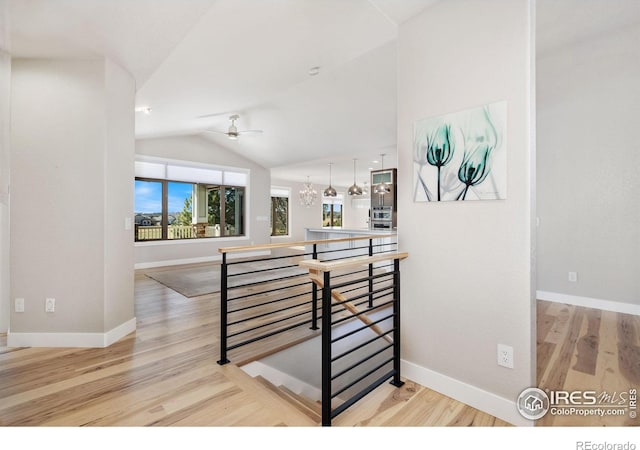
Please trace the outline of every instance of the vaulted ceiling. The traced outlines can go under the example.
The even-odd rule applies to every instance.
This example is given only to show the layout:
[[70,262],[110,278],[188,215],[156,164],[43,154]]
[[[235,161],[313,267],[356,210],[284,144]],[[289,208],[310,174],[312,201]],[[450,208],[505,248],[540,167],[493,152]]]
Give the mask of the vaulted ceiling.
[[[195,133],[272,169],[272,176],[302,181],[310,174],[314,182],[327,182],[329,162],[333,162],[334,184],[346,186],[353,182],[353,158],[358,158],[358,182],[365,180],[368,167],[380,167],[372,161],[384,153],[387,168],[396,162],[396,42],[398,25],[439,1],[435,0],[0,0],[0,14],[10,26],[0,33],[0,42],[14,57],[108,57],[130,72],[137,82],[137,107],[151,107],[151,114],[136,114],[136,136],[142,138]],[[637,22],[640,2],[632,0],[538,0],[538,48],[547,52],[556,44],[567,44],[613,27]],[[207,129],[226,131],[230,114],[239,114],[238,129],[262,129],[264,133],[231,141],[224,135],[203,131]],[[312,66],[321,68],[316,76],[308,74]]]

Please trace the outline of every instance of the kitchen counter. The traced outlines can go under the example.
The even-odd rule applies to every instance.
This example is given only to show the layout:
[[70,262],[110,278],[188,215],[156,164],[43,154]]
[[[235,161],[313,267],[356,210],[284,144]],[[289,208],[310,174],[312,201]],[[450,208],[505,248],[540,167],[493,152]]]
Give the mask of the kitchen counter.
[[[317,228],[305,228],[305,240],[315,241],[320,240],[347,238],[352,238],[362,236],[376,236],[373,240],[376,249],[375,252],[395,249],[396,235],[397,230],[372,230],[368,228],[353,228],[331,227],[321,227]],[[349,241],[326,244],[322,244],[318,245],[318,250],[349,250],[353,249],[353,252],[340,254],[343,256],[358,256],[362,254],[362,246],[366,244],[361,241]]]

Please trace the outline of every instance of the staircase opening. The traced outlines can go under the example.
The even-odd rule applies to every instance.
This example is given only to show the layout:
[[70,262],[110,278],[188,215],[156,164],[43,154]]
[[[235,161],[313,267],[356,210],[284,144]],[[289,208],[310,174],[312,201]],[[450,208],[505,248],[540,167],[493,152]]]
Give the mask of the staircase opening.
[[[319,405],[321,425],[330,426],[332,419],[387,381],[397,387],[403,384],[400,377],[400,261],[409,255],[398,252],[394,234],[304,242],[295,244],[273,244],[255,247],[238,247],[222,249],[220,312],[220,365],[232,362],[308,415],[316,417]],[[270,257],[227,262],[227,254],[257,250],[272,250]]]
[[[260,377],[269,382],[277,388],[291,392],[313,402],[320,402],[322,398],[321,360],[318,356],[321,352],[321,337],[317,336],[268,356],[249,363],[240,367],[252,377]],[[377,338],[378,334],[368,328],[350,335],[342,341],[337,341],[334,350],[336,355],[342,354],[355,347],[359,347],[359,351],[350,352],[337,361],[334,370],[340,372],[355,364],[366,353],[376,355],[362,364],[362,369],[367,373],[392,356],[392,349],[387,340]],[[332,330],[332,339],[347,334],[361,327],[362,323],[355,319],[349,321]],[[358,392],[359,388],[371,380],[365,379],[344,391],[332,404],[337,405]],[[389,315],[389,307],[367,314],[374,322]],[[339,389],[353,382],[356,378],[355,374],[346,374],[335,388]],[[378,323],[382,330],[392,329],[392,319],[386,319]],[[369,378],[375,378],[375,372]]]

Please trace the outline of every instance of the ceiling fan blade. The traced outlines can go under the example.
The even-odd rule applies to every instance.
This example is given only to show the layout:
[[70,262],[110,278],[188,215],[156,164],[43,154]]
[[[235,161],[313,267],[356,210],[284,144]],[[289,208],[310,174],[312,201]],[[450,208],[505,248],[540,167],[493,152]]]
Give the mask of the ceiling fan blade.
[[239,131],[238,134],[245,135],[252,135],[259,134],[263,133],[263,130],[242,130],[244,131]]
[[227,135],[228,137],[228,132],[223,131],[213,130],[206,129],[202,131],[206,132],[220,134]]
[[209,118],[221,116],[228,116],[233,113],[235,113],[232,111],[222,111],[224,112],[219,112],[206,114],[202,115],[196,116],[197,119]]

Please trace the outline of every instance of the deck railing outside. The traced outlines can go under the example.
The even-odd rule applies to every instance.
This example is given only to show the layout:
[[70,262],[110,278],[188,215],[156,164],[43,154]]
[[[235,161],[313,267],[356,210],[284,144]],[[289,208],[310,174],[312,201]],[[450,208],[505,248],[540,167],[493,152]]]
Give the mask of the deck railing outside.
[[[190,239],[197,238],[197,227],[193,225],[169,225],[167,228],[168,239]],[[162,239],[162,226],[157,225],[153,226],[149,226],[135,225],[135,241],[160,240]],[[200,237],[221,237],[220,225],[209,225],[204,228],[204,236]],[[233,235],[234,231],[232,226],[227,231],[227,235]]]

